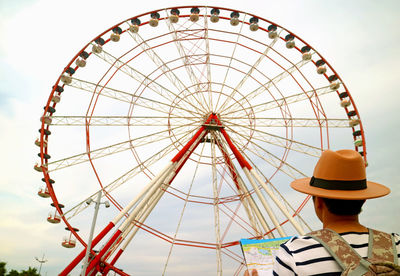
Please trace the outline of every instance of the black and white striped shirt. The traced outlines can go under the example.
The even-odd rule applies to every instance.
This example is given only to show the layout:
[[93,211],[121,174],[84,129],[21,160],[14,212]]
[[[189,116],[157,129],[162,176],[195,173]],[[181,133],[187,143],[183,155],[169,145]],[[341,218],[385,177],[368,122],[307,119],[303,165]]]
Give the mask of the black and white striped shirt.
[[[340,275],[342,270],[335,260],[323,246],[313,238],[306,236],[301,236],[292,238],[281,246],[276,256],[276,261],[274,265],[274,270],[273,275],[286,276],[296,275],[301,276],[309,276],[311,275],[326,276]],[[362,257],[366,258],[368,253],[368,238],[369,236],[367,232],[348,232],[340,234],[356,251]],[[400,236],[396,234],[392,234],[396,242],[397,254],[400,264]]]

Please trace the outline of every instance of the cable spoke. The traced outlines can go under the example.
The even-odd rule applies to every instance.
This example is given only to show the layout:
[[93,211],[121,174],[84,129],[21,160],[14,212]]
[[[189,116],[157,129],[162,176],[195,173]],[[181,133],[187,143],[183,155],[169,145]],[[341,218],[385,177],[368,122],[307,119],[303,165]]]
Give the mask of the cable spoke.
[[[304,118],[266,118],[258,117],[252,122],[257,128],[270,127],[319,127],[328,127],[326,126],[337,128],[348,128],[352,127],[349,124],[351,120],[349,119],[341,119],[337,118],[326,119]],[[226,117],[221,118],[221,122],[226,126],[233,126],[240,127],[244,126],[249,125],[249,118],[237,117]]]
[[[154,116],[150,117],[146,116],[131,116],[133,117],[125,116],[91,116],[90,119],[90,126],[166,126],[168,123],[168,121],[173,121],[174,126],[184,126],[195,125],[199,126],[203,121],[198,119],[198,117],[162,117]],[[86,126],[86,121],[90,117],[84,116],[50,116],[44,118],[49,118],[52,120],[50,125],[59,126]]]
[[[135,95],[124,91],[106,86],[98,85],[89,81],[72,78],[72,82],[67,85],[75,88],[92,93],[97,93],[98,88],[102,89],[101,90],[101,96],[103,96],[115,99],[119,101],[126,102],[130,104],[135,101],[135,105],[159,112],[169,114],[171,105],[167,103],[144,97]],[[188,113],[191,115],[196,114],[192,109],[187,109],[179,105],[178,104],[175,108]]]
[[[130,149],[133,143],[135,143],[135,147],[143,146],[158,142],[170,138],[170,134],[168,130],[165,130],[153,133],[144,135],[140,137],[119,143],[97,149],[79,154],[48,163],[48,170],[53,171],[62,169],[89,161],[88,154],[90,154],[90,158],[93,160],[128,150]],[[190,129],[197,128],[190,123],[186,125],[177,126],[171,130],[179,130],[176,135],[182,135],[186,133],[190,133],[192,131],[184,128],[187,127],[192,127]]]
[[273,39],[271,43],[268,45],[264,51],[254,63],[246,74],[240,81],[232,92],[230,96],[231,97],[226,98],[225,102],[223,103],[219,109],[224,110],[225,106],[229,103],[230,99],[232,99],[236,93],[236,92],[240,90],[243,85],[254,71],[258,67],[262,60],[266,57],[268,53],[273,47],[279,38],[280,32],[277,37]]
[[[191,33],[192,31],[188,29],[184,31],[185,36],[182,35],[182,32],[178,32],[174,26],[178,24],[176,23],[174,24],[169,21],[171,20],[165,20],[166,24],[170,31],[177,49],[177,50],[181,57],[185,66],[186,71],[192,84],[195,88],[196,91],[201,91],[200,84],[202,82],[196,75],[192,67],[192,63],[190,59],[195,53],[192,52],[188,54],[185,49],[181,42],[187,40],[185,39],[190,39]],[[210,103],[206,101],[202,93],[202,102],[209,108],[206,110],[211,110]],[[200,30],[195,32],[204,32],[204,29],[200,29]],[[203,41],[198,39],[197,39],[196,43]],[[199,57],[206,57],[204,54]],[[200,34],[201,37],[205,36]],[[202,61],[205,63],[207,61]],[[181,35],[182,37],[178,37]]]
[[[321,149],[317,147],[310,145],[291,139],[283,137],[263,131],[258,129],[254,130],[254,133],[252,137],[248,136],[248,134],[240,132],[230,127],[228,127],[232,132],[244,138],[248,141],[251,141],[253,138],[256,141],[264,142],[270,144],[283,148],[292,150],[315,157],[319,157],[321,154]],[[252,130],[251,128],[246,126],[242,126],[243,128],[248,130]]]
[[[170,102],[172,102],[176,99],[180,99],[183,102],[188,104],[195,110],[199,111],[196,105],[194,105],[171,90],[162,85],[158,82],[154,80],[149,78],[149,75],[145,75],[139,71],[121,61],[112,55],[103,50],[100,54],[94,54],[98,57],[132,78],[141,84],[144,88],[146,87],[156,93]],[[183,91],[182,89],[177,91]],[[195,114],[196,112],[191,111]]]
[[250,107],[247,107],[241,110],[235,110],[228,112],[223,113],[224,116],[234,114],[238,112],[247,111],[253,110],[255,114],[261,112],[274,109],[275,108],[279,108],[284,105],[288,105],[294,103],[306,100],[309,100],[309,98],[315,96],[319,96],[335,92],[335,90],[332,90],[329,86],[325,86],[316,89],[307,91],[292,95],[285,97],[271,101],[261,103],[254,105]]
[[250,101],[266,91],[271,87],[275,85],[280,81],[291,75],[291,73],[292,73],[311,61],[307,60],[301,60],[301,61],[280,73],[266,83],[249,93],[244,97],[240,99],[236,102],[222,110],[221,111],[220,113],[225,115],[230,113],[231,110],[234,110],[239,107],[238,104],[242,104],[246,102],[246,101]]
[[[238,44],[240,36],[241,37],[245,19],[247,14],[245,14],[245,16],[243,20],[238,33],[237,34],[236,40],[234,44],[234,48],[230,57],[229,58],[229,64],[227,69],[225,73],[224,79],[222,83],[222,86],[220,90],[220,93],[217,100],[215,107],[218,108],[221,95],[222,95],[222,92],[226,84],[226,83],[230,69],[231,69],[232,61],[236,59],[234,57]],[[218,113],[220,113],[222,112],[218,109]]]
[[[256,143],[251,140],[247,140],[248,139],[239,133],[237,134],[241,136],[253,146],[253,149],[245,145],[243,141],[239,141],[235,140],[234,142],[241,148],[245,148],[250,152],[268,163],[277,169],[278,169],[293,179],[297,179],[307,177],[307,175],[302,172],[267,150],[263,147]],[[248,160],[252,160],[251,158],[247,157]],[[245,152],[241,153],[247,156]]]
[[[133,34],[129,32],[130,36],[134,39],[147,55],[154,63],[154,64],[158,66],[173,85],[180,91],[187,91],[188,89],[182,81],[176,75],[169,67],[146,41],[138,34]],[[200,107],[204,110],[207,110],[203,103],[194,98],[199,106],[195,104],[189,102],[185,100],[187,102],[194,108],[199,111],[200,111],[199,107]]]
[[[116,179],[105,186],[103,190],[107,193],[111,192],[137,175],[143,171],[154,164],[158,161],[166,157],[170,153],[175,150],[175,144],[171,143],[145,160]],[[87,206],[86,201],[91,198],[94,199],[97,195],[98,191],[97,191],[87,198],[64,213],[64,217],[68,214],[73,213],[67,218],[69,219],[75,216],[88,207]],[[187,135],[181,139],[185,143],[191,138],[190,135]]]

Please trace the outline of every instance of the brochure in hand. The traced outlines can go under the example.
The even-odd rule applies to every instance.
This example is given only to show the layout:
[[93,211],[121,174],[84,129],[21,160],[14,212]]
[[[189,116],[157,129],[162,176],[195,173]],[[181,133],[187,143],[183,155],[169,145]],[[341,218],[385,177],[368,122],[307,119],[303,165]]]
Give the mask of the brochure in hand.
[[272,275],[274,259],[277,251],[282,243],[287,241],[292,237],[281,237],[283,238],[267,239],[258,240],[248,239],[241,239],[240,242],[241,246],[247,266],[247,268],[250,272],[253,269],[257,269],[259,276],[263,276]]

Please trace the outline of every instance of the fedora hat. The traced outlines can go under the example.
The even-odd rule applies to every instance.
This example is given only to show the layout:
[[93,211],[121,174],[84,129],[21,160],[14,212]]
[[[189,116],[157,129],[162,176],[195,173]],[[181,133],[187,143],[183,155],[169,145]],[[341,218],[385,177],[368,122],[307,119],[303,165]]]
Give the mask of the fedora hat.
[[322,153],[320,158],[316,165],[313,173],[313,177],[309,178],[297,179],[291,183],[291,187],[297,191],[311,195],[327,198],[350,200],[360,200],[381,197],[390,193],[390,189],[383,185],[366,180],[365,162],[359,153],[353,150],[341,150],[337,151],[327,150]]

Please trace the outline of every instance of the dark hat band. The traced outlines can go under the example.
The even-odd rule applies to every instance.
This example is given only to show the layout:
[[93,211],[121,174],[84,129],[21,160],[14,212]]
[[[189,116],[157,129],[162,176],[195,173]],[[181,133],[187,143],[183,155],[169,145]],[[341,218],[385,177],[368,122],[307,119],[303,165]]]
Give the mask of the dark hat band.
[[331,180],[327,180],[318,178],[314,178],[314,176],[313,176],[310,181],[310,186],[316,187],[329,190],[362,190],[367,188],[367,183],[366,179],[360,180],[351,181]]

